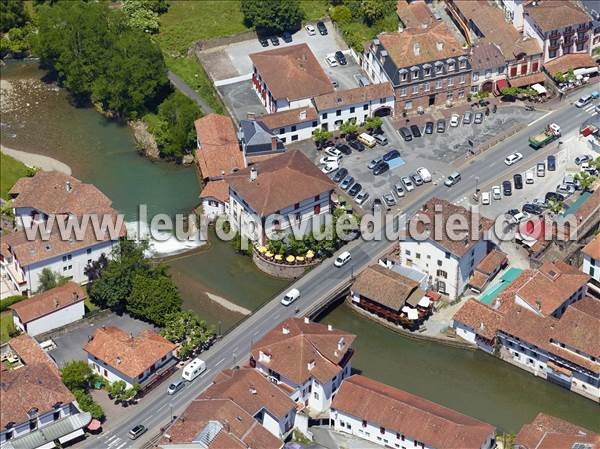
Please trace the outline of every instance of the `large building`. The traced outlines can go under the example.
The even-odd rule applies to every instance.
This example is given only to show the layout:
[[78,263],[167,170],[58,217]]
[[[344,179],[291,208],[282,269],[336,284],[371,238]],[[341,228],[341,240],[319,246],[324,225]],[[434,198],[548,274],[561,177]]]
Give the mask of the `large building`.
[[588,294],[596,297],[600,299],[600,236],[597,236],[582,249],[583,259],[582,271],[590,276],[590,280],[588,284]]
[[362,66],[373,83],[391,82],[394,90],[396,99],[396,112],[405,111],[410,112],[417,109],[450,104],[458,100],[465,99],[471,87],[471,67],[469,51],[463,48],[444,23],[440,21],[428,26],[407,28],[401,32],[382,33],[375,39],[365,45]]
[[73,395],[62,382],[60,372],[53,360],[45,353],[33,338],[23,335],[12,339],[0,347],[1,366],[0,399],[0,448],[5,449],[19,449],[28,448],[51,449],[56,447],[56,442],[66,444],[84,435],[84,429],[91,421],[91,413],[79,411]]
[[353,353],[352,346],[355,336],[342,330],[316,323],[310,322],[308,318],[290,318],[277,326],[252,346],[250,364],[270,380],[288,391],[290,398],[307,411],[310,416],[318,417],[329,409],[333,396],[337,391],[343,379],[351,375],[351,360]]
[[306,43],[296,44],[251,54],[249,56],[253,64],[253,71],[252,78],[253,86],[268,113],[310,106],[312,98],[322,94],[333,92],[333,86],[329,78]]
[[600,435],[594,432],[561,419],[540,412],[531,423],[523,425],[514,440],[514,448],[559,449],[557,448],[578,449],[600,449]]
[[[408,236],[399,243],[401,265],[421,271],[429,276],[429,287],[453,299],[459,297],[466,287],[477,266],[490,251],[490,243],[488,237],[488,231],[494,222],[484,217],[476,215],[471,211],[438,198],[431,198],[411,219],[417,223],[418,232],[424,234],[424,239]],[[452,236],[447,232],[446,224],[451,216],[457,217],[462,216],[467,230],[463,239],[460,235]],[[442,226],[437,226],[438,221]]]
[[405,391],[397,389],[360,375],[354,375],[344,380],[331,406],[331,425],[336,431],[352,435],[387,448],[466,449],[490,449],[495,447],[495,430],[493,426]]
[[[17,294],[31,295],[40,288],[39,278],[43,270],[47,269],[80,284],[88,281],[86,266],[102,257],[109,258],[120,237],[125,234],[125,228],[111,205],[111,200],[93,185],[83,183],[71,176],[55,171],[45,172],[41,171],[31,178],[20,178],[9,192],[18,228],[15,232],[4,235],[0,244],[0,262],[2,269]],[[68,235],[61,235],[59,222],[65,222],[74,218],[82,223],[83,232],[74,231]],[[96,233],[91,223],[96,216],[100,225],[106,224],[105,232]],[[46,226],[50,232],[47,238],[42,239],[41,232]],[[31,239],[26,231],[39,229]],[[89,226],[83,226],[89,217]]]
[[249,167],[225,178],[229,185],[229,214],[231,225],[238,229],[242,237],[259,244],[264,244],[269,236],[277,232],[290,233],[293,225],[307,233],[311,231],[314,225],[318,231],[324,222],[325,214],[330,213],[330,197],[334,187],[334,183],[300,151],[294,150],[260,161]]

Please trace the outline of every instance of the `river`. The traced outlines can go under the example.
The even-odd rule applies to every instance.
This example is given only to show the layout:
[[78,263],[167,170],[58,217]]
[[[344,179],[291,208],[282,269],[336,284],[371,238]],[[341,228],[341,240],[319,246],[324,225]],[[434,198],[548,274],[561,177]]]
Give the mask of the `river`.
[[[92,109],[77,109],[70,105],[65,91],[40,81],[43,74],[35,64],[10,61],[1,71],[3,83],[8,81],[12,87],[1,117],[0,142],[7,147],[54,157],[71,166],[74,176],[96,185],[113,199],[114,206],[132,222],[137,221],[137,204],[148,204],[149,214],[160,212],[170,214],[189,212],[198,202],[199,186],[194,169],[171,164],[151,162],[136,153],[130,129],[108,121]],[[539,379],[481,352],[466,351],[431,343],[419,342],[404,338],[356,314],[344,304],[331,312],[322,320],[358,335],[353,366],[369,376],[456,409],[513,432],[541,411],[561,417],[599,432],[598,405]],[[271,278],[258,271],[249,258],[237,255],[228,243],[209,238],[211,244],[165,258],[184,299],[184,306],[197,312],[210,323],[220,326],[223,332],[245,317],[216,303],[206,293],[215,295],[247,309],[254,310],[286,287],[287,282]]]

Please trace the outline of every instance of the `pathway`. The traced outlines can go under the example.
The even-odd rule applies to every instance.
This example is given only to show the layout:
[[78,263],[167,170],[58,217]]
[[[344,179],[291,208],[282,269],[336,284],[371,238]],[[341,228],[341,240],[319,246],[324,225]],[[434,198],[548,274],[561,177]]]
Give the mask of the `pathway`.
[[189,86],[179,77],[176,74],[169,70],[168,73],[168,77],[172,84],[191,100],[195,101],[202,110],[205,115],[214,112],[212,108],[207,104],[205,100],[200,97],[196,92],[196,91]]
[[224,298],[214,294],[207,292],[205,293],[210,299],[218,304],[223,307],[231,311],[245,315],[249,315],[253,312],[248,309],[234,303]]
[[58,171],[69,175],[73,174],[71,168],[66,164],[48,156],[11,149],[4,146],[0,146],[0,150],[5,154],[12,157],[30,167],[38,167],[44,171]]

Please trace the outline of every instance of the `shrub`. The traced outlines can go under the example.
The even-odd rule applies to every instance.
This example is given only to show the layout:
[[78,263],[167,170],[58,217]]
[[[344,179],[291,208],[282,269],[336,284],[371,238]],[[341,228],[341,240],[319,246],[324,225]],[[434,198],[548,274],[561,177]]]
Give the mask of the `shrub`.
[[10,306],[26,299],[28,298],[25,296],[17,295],[13,295],[15,296],[10,296],[6,298],[0,302],[0,313],[5,311],[9,309]]

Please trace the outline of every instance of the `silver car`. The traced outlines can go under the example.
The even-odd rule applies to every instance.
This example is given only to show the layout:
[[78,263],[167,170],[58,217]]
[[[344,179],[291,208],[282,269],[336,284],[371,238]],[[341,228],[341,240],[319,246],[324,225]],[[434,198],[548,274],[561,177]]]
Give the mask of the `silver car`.
[[413,182],[408,176],[405,176],[401,178],[401,180],[404,185],[407,192],[410,192],[415,189],[415,186]]
[[383,158],[381,157],[374,159],[373,160],[369,162],[368,167],[370,169],[372,169],[376,167],[379,163],[383,161]]
[[404,188],[402,184],[400,183],[398,183],[394,185],[394,190],[398,198],[400,198],[405,197],[406,193]]
[[385,202],[388,207],[392,207],[392,206],[396,205],[396,200],[392,192],[389,192],[383,195],[383,198]]
[[363,190],[355,197],[355,202],[359,205],[361,205],[366,202],[369,197],[369,193]]

